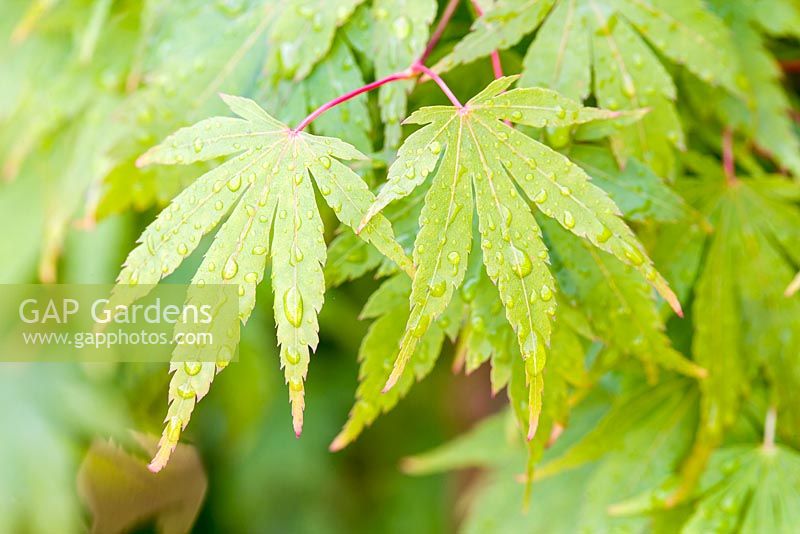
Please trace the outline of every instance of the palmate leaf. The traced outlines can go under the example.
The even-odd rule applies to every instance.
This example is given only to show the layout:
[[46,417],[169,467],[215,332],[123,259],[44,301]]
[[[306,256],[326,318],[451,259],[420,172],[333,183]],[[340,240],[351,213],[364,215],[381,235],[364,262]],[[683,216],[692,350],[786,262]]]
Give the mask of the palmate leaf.
[[[138,164],[186,164],[228,155],[232,158],[202,176],[177,197],[139,237],[140,245],[129,254],[117,282],[127,286],[125,293],[115,292],[115,303],[126,304],[148,289],[135,290],[143,284],[154,284],[170,273],[197,247],[200,237],[214,229],[226,215],[230,214],[205,256],[193,280],[194,284],[236,284],[239,292],[239,318],[245,323],[254,307],[256,286],[263,276],[268,251],[271,255],[275,318],[286,380],[289,386],[295,432],[301,433],[304,382],[309,362],[309,349],[315,350],[318,340],[317,314],[322,306],[324,289],[323,268],[326,256],[322,225],[316,203],[313,182],[341,222],[353,228],[361,220],[374,197],[360,177],[340,161],[365,157],[350,145],[336,139],[296,133],[264,112],[255,102],[245,98],[223,95],[224,102],[241,118],[215,117],[178,131],[140,157]],[[172,363],[174,374],[170,388],[170,409],[159,453],[151,466],[155,470],[163,466],[187,422],[196,401],[207,392],[215,371],[225,366],[225,357],[218,363]],[[361,236],[408,272],[412,270],[410,262],[394,239],[390,223],[383,217],[370,222]]]
[[[507,120],[534,127],[560,127],[615,115],[611,112],[585,107],[550,90],[525,88],[506,91],[516,78],[506,76],[495,81],[461,108],[441,106],[424,108],[411,115],[405,122],[425,125],[406,139],[388,173],[388,178],[362,225],[389,203],[407,195],[433,173],[420,218],[420,229],[413,248],[416,268],[410,299],[411,311],[394,368],[384,390],[388,390],[398,381],[421,336],[444,310],[464,280],[472,241],[472,213],[477,210],[483,263],[490,279],[498,288],[507,319],[516,334],[530,387],[541,392],[541,376],[555,308],[555,283],[548,267],[548,253],[530,207],[531,202],[544,214],[557,220],[563,227],[635,268],[679,311],[679,305],[664,279],[656,272],[645,251],[620,216],[619,210],[603,191],[592,185],[584,171],[561,155],[501,122]],[[535,429],[537,401],[531,406],[531,429]]]
[[[442,71],[489,54],[493,50],[507,48],[539,28],[523,62],[522,85],[548,87],[576,99],[585,99],[593,91],[600,106],[610,109],[650,108],[646,118],[612,137],[612,146],[622,164],[632,155],[651,165],[660,176],[671,176],[674,166],[673,145],[682,148],[684,143],[681,125],[674,105],[675,85],[650,45],[671,60],[681,64],[706,82],[724,87],[734,94],[742,93],[737,78],[737,59],[727,28],[697,0],[668,1],[664,0],[500,0],[475,22],[471,33],[458,43],[452,52],[433,68]],[[594,87],[590,86],[594,74]]]
[[648,531],[649,517],[611,517],[607,506],[660,482],[671,473],[690,446],[692,434],[697,417],[697,393],[686,380],[670,380],[653,387],[639,387],[624,393],[610,406],[602,394],[591,397],[573,409],[569,425],[551,448],[545,451],[541,464],[534,472],[530,510],[524,512],[519,505],[523,491],[521,484],[512,482],[526,453],[518,436],[511,432],[503,432],[504,413],[482,420],[473,430],[435,449],[407,459],[403,465],[413,474],[425,474],[474,467],[489,471],[475,483],[464,526],[465,532],[523,532],[546,533]]
[[781,416],[796,422],[796,416],[791,408],[798,379],[796,371],[800,326],[800,301],[784,297],[784,291],[800,262],[800,214],[791,195],[787,195],[787,186],[798,188],[784,179],[768,178],[747,178],[728,183],[719,168],[690,153],[687,163],[698,178],[681,181],[681,187],[687,199],[707,216],[715,231],[706,241],[706,254],[695,289],[693,314],[696,318],[692,349],[696,362],[708,370],[709,377],[700,384],[703,395],[703,418],[698,446],[707,448],[718,442],[724,430],[737,420],[741,400],[758,376],[767,376]]

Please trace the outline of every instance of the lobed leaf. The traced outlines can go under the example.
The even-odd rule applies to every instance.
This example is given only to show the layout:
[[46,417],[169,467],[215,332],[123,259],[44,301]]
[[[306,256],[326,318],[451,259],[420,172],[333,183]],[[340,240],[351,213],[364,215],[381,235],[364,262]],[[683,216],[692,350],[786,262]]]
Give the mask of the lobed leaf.
[[[155,283],[174,270],[197,246],[200,237],[214,229],[228,212],[232,212],[206,254],[192,283],[199,284],[234,284],[238,287],[240,320],[246,322],[255,304],[255,287],[262,279],[268,250],[272,263],[272,283],[278,342],[281,347],[281,362],[289,389],[295,433],[301,433],[304,402],[304,384],[310,357],[318,342],[318,314],[323,303],[326,250],[322,223],[316,203],[314,183],[341,222],[352,227],[362,219],[374,197],[355,172],[339,161],[365,157],[352,146],[341,141],[293,131],[267,114],[253,100],[225,95],[224,100],[241,119],[213,118],[180,130],[140,158],[141,165],[153,162],[186,163],[229,155],[233,157],[202,176],[157,217],[140,238],[140,245],[131,252],[119,277],[126,291],[115,291],[110,305],[128,304],[148,291],[140,285]],[[153,471],[163,468],[192,414],[196,401],[206,394],[216,373],[228,364],[231,347],[223,347],[213,361],[184,361],[186,356],[176,352],[170,391],[170,405],[158,453],[151,464]],[[413,267],[394,237],[390,223],[381,215],[364,226],[361,236],[410,273]]]

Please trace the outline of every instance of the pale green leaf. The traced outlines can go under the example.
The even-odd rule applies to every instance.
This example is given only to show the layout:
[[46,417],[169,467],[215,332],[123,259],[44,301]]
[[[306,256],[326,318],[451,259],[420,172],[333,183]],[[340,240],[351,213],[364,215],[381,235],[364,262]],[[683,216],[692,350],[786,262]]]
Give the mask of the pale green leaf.
[[591,28],[589,24],[587,3],[583,0],[566,0],[558,3],[537,33],[534,41],[528,49],[523,64],[522,85],[547,87],[577,100],[585,100],[591,91]]
[[[348,35],[356,47],[372,61],[377,79],[408,68],[422,54],[428,39],[428,29],[436,13],[437,3],[433,0],[375,0],[371,5],[363,7],[357,11],[350,24],[345,28]],[[385,125],[385,146],[396,147],[400,144],[401,136],[400,122],[406,115],[407,94],[413,87],[415,82],[410,80],[382,86],[378,92],[378,100],[381,110],[381,118]]]
[[267,69],[274,74],[278,74],[281,78],[304,79],[311,71],[314,65],[326,55],[332,45],[336,29],[345,23],[356,8],[364,0],[289,0],[279,11],[269,30],[269,40],[272,50]]
[[550,340],[550,316],[555,314],[555,288],[547,264],[547,252],[538,236],[529,205],[533,205],[572,232],[632,266],[656,287],[678,310],[677,302],[662,277],[656,272],[645,251],[620,216],[619,210],[603,191],[590,184],[587,174],[566,158],[501,122],[509,120],[532,126],[569,125],[605,115],[603,111],[581,108],[577,103],[541,88],[505,90],[515,78],[500,78],[459,109],[442,106],[419,109],[406,122],[426,124],[409,138],[389,171],[389,181],[384,186],[364,222],[390,202],[408,195],[433,170],[432,182],[420,218],[421,227],[415,245],[414,258],[417,269],[412,286],[410,317],[387,389],[401,376],[418,340],[445,309],[455,289],[463,282],[472,241],[471,222],[474,187],[481,240],[481,254],[488,274],[499,290],[508,321],[514,330],[525,365],[525,382],[530,388],[530,429],[532,435],[541,404],[543,353]]
[[553,5],[556,0],[499,0],[479,18],[475,22],[470,33],[458,42],[452,53],[445,57],[434,66],[433,70],[438,71],[449,70],[457,65],[470,62],[481,57],[488,56],[492,51],[506,49],[516,44],[527,34],[531,32],[539,25]]
[[[194,284],[236,284],[239,296],[239,318],[245,323],[255,304],[255,287],[262,279],[268,251],[272,262],[272,283],[278,342],[281,346],[281,362],[290,391],[295,432],[301,432],[304,401],[304,385],[310,354],[318,345],[318,314],[322,305],[325,285],[323,275],[326,253],[322,223],[317,206],[313,182],[341,222],[353,228],[364,216],[374,197],[355,172],[340,161],[365,157],[352,146],[336,139],[295,132],[271,117],[253,101],[240,97],[224,96],[226,103],[241,119],[219,117],[180,130],[142,156],[139,163],[187,163],[228,155],[232,158],[202,176],[165,209],[140,237],[140,245],[131,252],[117,281],[127,290],[114,292],[111,306],[129,303],[149,291],[143,284],[153,284],[172,272],[196,248],[201,237],[215,228],[227,213],[233,211],[216,236],[193,280]],[[168,459],[189,419],[197,400],[206,394],[215,373],[226,366],[231,354],[221,353],[209,361],[181,363],[181,359],[171,365],[175,373],[170,386],[170,406],[159,450],[150,467],[155,470],[161,469]],[[390,223],[382,216],[370,220],[362,229],[360,236],[409,272],[413,269],[401,246],[395,241]]]

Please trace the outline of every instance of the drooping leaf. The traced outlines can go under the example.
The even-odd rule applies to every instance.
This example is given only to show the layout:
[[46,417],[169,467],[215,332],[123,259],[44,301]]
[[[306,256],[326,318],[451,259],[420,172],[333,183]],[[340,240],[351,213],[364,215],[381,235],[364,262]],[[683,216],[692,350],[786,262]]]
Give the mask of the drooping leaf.
[[[361,316],[376,319],[362,342],[359,352],[359,385],[356,391],[356,401],[343,428],[331,444],[331,450],[340,450],[352,441],[381,414],[390,411],[408,391],[415,382],[421,380],[430,373],[440,353],[446,332],[438,325],[432,325],[420,341],[420,345],[399,380],[397,387],[387,392],[382,392],[398,350],[398,345],[403,333],[403,327],[408,317],[407,301],[410,290],[409,280],[401,274],[387,280],[370,299]],[[457,314],[458,306],[451,306],[451,315]]]
[[[498,289],[507,318],[516,335],[523,359],[529,362],[530,383],[541,392],[540,374],[544,366],[545,347],[549,344],[552,317],[555,313],[555,284],[548,267],[548,254],[530,208],[531,204],[569,230],[635,268],[677,308],[677,301],[646,255],[646,251],[620,217],[619,210],[603,191],[592,185],[584,171],[563,156],[501,122],[507,120],[534,127],[570,125],[600,117],[613,116],[613,112],[581,107],[575,102],[544,89],[517,89],[505,91],[514,81],[514,77],[497,80],[461,108],[440,106],[420,109],[405,122],[425,125],[409,137],[389,170],[388,179],[362,224],[388,204],[407,195],[433,172],[430,186],[420,218],[420,230],[414,246],[414,260],[417,267],[410,299],[411,311],[392,375],[387,382],[387,391],[399,379],[419,340],[432,322],[441,314],[464,279],[472,241],[472,220],[473,204],[477,210],[483,262],[489,276]],[[535,411],[538,401],[529,405]]]
[[[148,291],[135,288],[155,283],[170,273],[197,247],[200,237],[214,229],[226,214],[231,213],[221,228],[192,281],[196,284],[234,284],[239,287],[239,318],[245,323],[255,303],[255,287],[262,279],[268,251],[271,256],[275,315],[281,352],[281,362],[289,386],[295,431],[299,434],[302,426],[303,384],[308,368],[309,352],[317,347],[317,315],[322,305],[324,289],[323,270],[326,252],[312,181],[341,222],[355,228],[374,198],[363,180],[341,161],[364,157],[350,145],[335,139],[294,132],[267,114],[255,102],[241,97],[224,96],[225,103],[241,118],[214,117],[180,130],[140,157],[139,164],[186,164],[228,155],[232,158],[199,178],[167,207],[139,238],[140,245],[131,252],[117,280],[132,289],[124,294],[115,293],[114,304],[125,304]],[[221,363],[205,362],[172,363],[174,374],[170,391],[170,408],[160,450],[151,468],[163,467],[194,407],[194,403],[206,393],[215,373],[225,366],[223,357]],[[410,262],[394,239],[390,223],[383,216],[362,229],[361,236],[410,273]]]
[[594,249],[586,243],[573,237],[548,221],[544,226],[551,250],[559,287],[565,298],[583,311],[597,336],[615,349],[640,359],[651,377],[655,379],[656,365],[693,376],[704,376],[704,370],[686,359],[672,347],[664,331],[665,327],[645,280],[641,275],[609,255]]

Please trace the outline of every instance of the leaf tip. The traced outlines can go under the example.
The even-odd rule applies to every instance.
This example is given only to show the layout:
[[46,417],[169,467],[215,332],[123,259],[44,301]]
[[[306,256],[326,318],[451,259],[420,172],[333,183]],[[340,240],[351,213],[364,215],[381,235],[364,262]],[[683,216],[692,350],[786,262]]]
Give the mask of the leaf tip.
[[302,432],[303,426],[304,394],[301,381],[301,386],[298,390],[290,383],[290,400],[292,416],[292,426],[296,437],[299,438]]
[[149,150],[141,155],[135,160],[135,164],[136,168],[141,168],[145,167],[151,163],[151,151]]
[[344,434],[344,432],[340,432],[329,445],[328,450],[331,452],[338,452],[345,448],[349,442],[348,438]]
[[534,416],[532,414],[529,424],[528,432],[526,437],[527,441],[532,441],[536,434],[538,427],[539,423],[539,419],[538,415]]
[[176,444],[170,443],[161,445],[149,464],[147,466],[148,471],[155,474],[160,472],[165,467],[168,462],[170,457],[176,446]]

